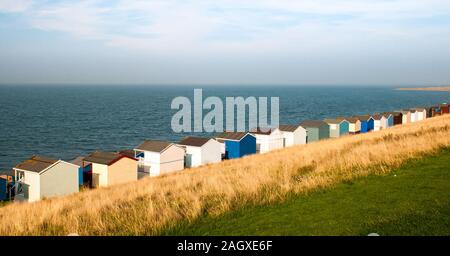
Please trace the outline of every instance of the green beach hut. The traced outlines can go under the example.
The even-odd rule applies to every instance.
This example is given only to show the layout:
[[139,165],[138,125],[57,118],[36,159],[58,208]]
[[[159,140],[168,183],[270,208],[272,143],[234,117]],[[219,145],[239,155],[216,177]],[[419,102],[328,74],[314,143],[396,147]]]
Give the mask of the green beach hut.
[[307,133],[307,143],[309,143],[320,140],[329,138],[330,137],[330,133],[329,126],[326,122],[319,120],[307,120],[300,123],[300,127],[301,126],[306,129]]

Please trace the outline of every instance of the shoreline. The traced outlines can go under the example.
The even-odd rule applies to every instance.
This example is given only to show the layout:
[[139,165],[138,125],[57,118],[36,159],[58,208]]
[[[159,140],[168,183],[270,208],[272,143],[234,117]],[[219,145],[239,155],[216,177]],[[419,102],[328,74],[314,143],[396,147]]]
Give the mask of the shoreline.
[[436,87],[416,87],[395,88],[395,90],[406,91],[450,91],[450,86],[438,86]]

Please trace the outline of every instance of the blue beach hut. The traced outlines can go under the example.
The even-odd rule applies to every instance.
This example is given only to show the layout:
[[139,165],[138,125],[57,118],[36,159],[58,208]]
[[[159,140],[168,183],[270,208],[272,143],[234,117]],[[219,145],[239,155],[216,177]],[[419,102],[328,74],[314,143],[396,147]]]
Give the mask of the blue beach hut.
[[368,115],[363,115],[361,116],[355,116],[355,118],[357,118],[360,120],[361,124],[361,128],[360,132],[362,133],[366,133],[373,130],[374,128],[374,120],[372,116]]
[[[83,162],[84,158],[83,156],[80,156],[70,161],[69,162],[79,167],[79,176],[78,174],[79,182],[79,186],[81,186],[84,184],[84,180],[87,178],[87,174],[91,172],[92,168],[91,169],[92,165],[91,164],[85,163]],[[84,166],[81,165],[85,164],[84,165]]]
[[247,132],[225,132],[216,136],[217,141],[222,142],[221,151],[224,159],[233,159],[242,157],[246,155],[255,154],[256,152],[256,138],[251,134]]
[[0,176],[0,201],[7,200],[8,196],[8,180],[6,175],[2,176]]
[[387,112],[383,113],[384,117],[385,116],[387,124],[387,127],[391,127],[394,126],[394,117],[393,113]]

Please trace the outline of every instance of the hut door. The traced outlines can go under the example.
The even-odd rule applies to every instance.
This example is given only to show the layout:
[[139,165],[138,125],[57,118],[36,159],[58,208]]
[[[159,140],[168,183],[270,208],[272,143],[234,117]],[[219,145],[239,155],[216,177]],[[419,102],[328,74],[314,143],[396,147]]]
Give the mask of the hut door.
[[99,184],[100,174],[96,173],[92,173],[92,187],[95,188],[99,187]]
[[185,167],[191,167],[192,165],[192,154],[186,154],[185,159]]

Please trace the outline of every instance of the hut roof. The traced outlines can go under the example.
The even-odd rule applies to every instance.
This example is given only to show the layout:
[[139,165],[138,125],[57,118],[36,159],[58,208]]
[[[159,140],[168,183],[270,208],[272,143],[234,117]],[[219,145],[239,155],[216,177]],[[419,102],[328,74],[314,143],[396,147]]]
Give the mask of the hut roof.
[[307,120],[300,123],[301,126],[306,127],[310,127],[317,128],[327,124],[326,122],[319,120]]
[[246,132],[224,132],[222,133],[217,135],[216,137],[219,141],[230,140],[236,140],[238,141],[245,137],[245,136],[250,133]]
[[370,119],[371,118],[373,117],[370,115],[360,115],[358,116],[354,116],[354,117],[359,119],[361,121],[366,121]]
[[130,158],[135,158],[135,151],[131,149],[125,149],[120,151],[119,152],[119,153]]
[[280,131],[289,132],[293,132],[301,125],[279,125],[279,129]]
[[348,121],[350,123],[355,123],[359,121],[361,121],[356,117],[347,117],[349,118],[338,117],[338,119],[342,119]]
[[376,114],[372,116],[374,120],[381,120],[383,116],[384,115],[378,114]]
[[265,128],[259,127],[254,128],[250,129],[250,133],[254,134],[265,135],[269,135],[275,130],[277,129],[275,128],[268,128],[270,127]]
[[167,141],[151,140],[146,140],[135,148],[137,149],[136,150],[148,151],[153,152],[158,152],[158,153],[163,151],[167,148],[173,144],[173,143]]
[[58,160],[48,158],[39,156],[34,156],[16,165],[15,168],[28,171],[39,173],[45,170],[52,165],[58,161]]
[[344,118],[336,118],[334,119],[324,119],[324,123],[325,122],[329,124],[339,124],[345,121],[349,122]]
[[191,146],[200,147],[207,143],[212,138],[208,138],[198,137],[188,136],[181,140],[178,144],[187,146]]
[[[74,159],[69,161],[69,163],[71,163],[81,167],[83,163],[85,157],[83,156],[79,156]],[[86,167],[86,164],[85,165]]]
[[84,161],[101,164],[106,165],[110,165],[117,161],[118,160],[124,157],[129,157],[116,152],[110,152],[96,151],[84,158]]

